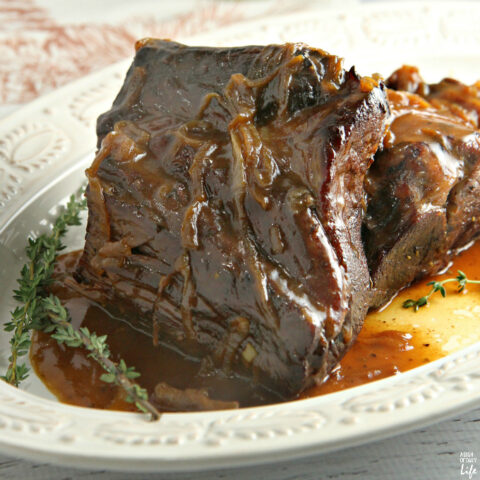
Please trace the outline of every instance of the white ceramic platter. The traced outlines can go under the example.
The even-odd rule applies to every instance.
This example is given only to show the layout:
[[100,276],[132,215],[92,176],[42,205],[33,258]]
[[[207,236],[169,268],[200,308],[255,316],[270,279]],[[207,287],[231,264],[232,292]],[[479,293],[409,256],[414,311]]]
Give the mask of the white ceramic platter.
[[[141,414],[119,413],[73,407],[57,403],[35,377],[28,381],[22,390],[0,383],[0,449],[6,453],[71,465],[117,469],[168,471],[190,470],[268,462],[337,449],[400,433],[480,405],[480,343],[453,355],[403,374],[360,387],[312,399],[266,407],[219,412],[164,415],[159,423],[148,423]],[[55,215],[56,206],[84,181],[83,169],[91,162],[96,140],[94,126],[97,115],[108,108],[119,88],[128,65],[126,61],[89,76],[32,103],[0,122],[0,317],[5,321],[12,306],[11,292],[24,258],[23,248],[28,234],[44,230]],[[351,8],[348,12],[329,11],[275,18],[255,23],[245,24],[194,39],[189,43],[219,45],[303,41],[345,57],[347,65],[355,63],[361,73],[381,72],[387,74],[405,62],[420,66],[428,81],[451,75],[470,83],[480,77],[480,5],[473,3],[390,3]],[[8,354],[8,338],[0,336],[0,368],[4,370]],[[67,241],[72,248],[82,247],[83,230],[77,229]]]

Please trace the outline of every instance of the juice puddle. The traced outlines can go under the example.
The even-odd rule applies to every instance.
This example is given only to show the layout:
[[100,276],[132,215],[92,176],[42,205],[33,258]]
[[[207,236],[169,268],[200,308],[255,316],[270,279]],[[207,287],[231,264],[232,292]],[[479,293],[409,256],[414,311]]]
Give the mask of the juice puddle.
[[456,276],[458,270],[464,271],[469,279],[476,280],[480,279],[480,241],[455,259],[452,265],[444,275],[437,275],[424,279],[399,293],[385,309],[368,313],[363,329],[354,344],[324,384],[312,388],[303,394],[302,399],[341,390],[373,381],[406,371],[442,357],[480,341],[480,285],[468,286],[459,294],[455,283],[444,285],[448,295],[444,298],[437,293],[430,297],[429,304],[421,308],[417,312],[401,307],[406,299],[417,299],[427,294],[431,288],[427,283],[433,280],[439,281]]
[[[435,294],[428,305],[416,312],[402,308],[403,301],[409,298],[418,299],[431,289],[425,284],[431,279],[424,279],[420,283],[402,291],[385,310],[369,313],[357,341],[324,384],[312,388],[302,394],[301,398],[312,397],[356,386],[393,375],[419,366],[480,341],[479,319],[480,315],[480,286],[469,287],[459,294],[454,285],[446,285],[447,298]],[[92,331],[107,335],[113,359],[124,358],[128,365],[134,365],[141,374],[138,382],[151,392],[158,381],[164,381],[178,388],[206,386],[214,397],[232,401],[243,394],[242,406],[272,402],[276,400],[252,396],[243,385],[226,382],[199,383],[197,376],[199,363],[187,360],[171,349],[153,347],[151,338],[133,329],[124,322],[112,319],[108,314],[88,300],[63,289],[58,289],[54,292],[62,299],[70,311],[75,327],[86,326]],[[101,370],[84,349],[71,349],[54,341],[47,334],[36,332],[33,337],[30,358],[36,373],[49,389],[62,402],[83,406],[121,410],[133,409],[131,405],[123,401],[121,392],[115,387],[100,381]],[[480,253],[480,242],[459,256],[446,274],[434,277],[437,281],[456,275],[458,269],[463,270],[470,279],[480,279],[480,262],[476,261]],[[62,258],[61,269],[72,272],[76,258],[74,254]]]

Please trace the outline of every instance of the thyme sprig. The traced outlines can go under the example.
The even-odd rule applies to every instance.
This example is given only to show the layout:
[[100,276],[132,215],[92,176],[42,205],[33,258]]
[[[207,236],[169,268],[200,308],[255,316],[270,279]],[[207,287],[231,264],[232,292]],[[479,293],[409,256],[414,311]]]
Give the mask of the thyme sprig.
[[122,388],[127,393],[125,400],[134,404],[140,411],[151,414],[152,420],[156,420],[160,417],[160,413],[148,400],[147,390],[143,388],[132,380],[140,376],[134,367],[128,367],[122,358],[117,364],[111,358],[111,353],[107,341],[107,335],[99,336],[94,332],[90,332],[87,327],[81,327],[77,330],[72,326],[70,316],[67,310],[61,303],[58,297],[51,295],[42,299],[43,306],[49,321],[42,330],[48,332],[55,332],[50,336],[60,343],[72,348],[83,347],[89,351],[88,356],[95,360],[106,372],[100,376],[102,381],[114,384]]
[[26,250],[28,261],[22,269],[20,277],[17,281],[19,287],[14,292],[14,298],[20,303],[11,314],[11,320],[5,323],[4,328],[7,332],[14,332],[10,341],[11,353],[6,374],[0,378],[13,385],[17,386],[29,376],[29,370],[25,363],[20,363],[19,359],[27,354],[31,344],[31,330],[39,330],[49,333],[59,343],[73,348],[82,347],[86,348],[90,355],[106,372],[101,377],[102,381],[117,385],[125,391],[127,401],[135,404],[140,411],[150,413],[152,420],[158,419],[160,415],[156,408],[148,401],[148,392],[134,381],[140,374],[122,360],[117,363],[112,360],[106,336],[100,336],[84,327],[75,329],[71,323],[71,318],[67,310],[61,303],[59,298],[51,294],[47,296],[46,288],[52,281],[52,276],[58,252],[65,248],[61,241],[69,226],[80,225],[80,212],[87,207],[84,199],[78,199],[72,194],[64,212],[55,221],[50,235],[44,234],[35,239],[29,238]]
[[453,278],[449,278],[442,281],[432,281],[427,283],[427,286],[431,286],[431,290],[426,295],[419,298],[417,300],[409,299],[402,303],[403,308],[413,308],[416,313],[421,307],[428,305],[430,297],[438,291],[442,297],[446,297],[446,290],[444,285],[448,283],[457,283],[457,292],[460,292],[464,290],[467,284],[480,284],[480,280],[470,280],[463,271],[459,270],[457,276]]
[[17,281],[18,289],[14,290],[14,299],[20,303],[11,314],[11,320],[5,323],[4,328],[7,332],[13,332],[10,342],[11,348],[11,354],[6,374],[2,378],[11,384],[17,386],[28,377],[29,371],[25,363],[19,363],[19,358],[27,354],[31,343],[30,338],[31,329],[41,329],[44,325],[45,314],[41,299],[45,289],[51,282],[55,262],[58,252],[64,249],[61,239],[65,234],[68,226],[80,225],[80,212],[87,207],[84,199],[78,200],[72,195],[64,211],[57,219],[54,224],[50,235],[43,234],[35,239],[29,237],[26,252],[28,261],[22,268],[20,277]]

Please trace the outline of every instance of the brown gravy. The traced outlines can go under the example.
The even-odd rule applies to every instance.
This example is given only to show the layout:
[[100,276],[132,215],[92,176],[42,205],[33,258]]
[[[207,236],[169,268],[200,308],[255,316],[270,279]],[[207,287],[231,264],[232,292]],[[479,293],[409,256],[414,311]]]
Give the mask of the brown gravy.
[[301,398],[307,398],[334,392],[360,385],[406,371],[434,360],[442,356],[440,349],[433,345],[416,333],[408,333],[396,330],[377,330],[367,322],[358,337],[356,342],[339,364],[331,373],[329,378],[324,384],[308,389]]
[[[204,380],[200,383],[197,377],[199,364],[162,345],[154,348],[151,338],[135,330],[125,322],[114,318],[92,302],[63,286],[56,284],[53,289],[70,311],[75,327],[86,326],[92,331],[108,335],[108,341],[114,359],[122,358],[130,365],[134,365],[141,374],[138,382],[150,392],[160,380],[178,388],[205,386],[219,398],[227,400],[237,400],[238,392],[242,392],[241,404],[245,406],[266,403],[265,399],[252,397],[243,385],[239,386],[233,382]],[[374,312],[368,315],[364,326],[356,342],[324,384],[310,389],[300,396],[306,398],[338,391],[390,376],[417,367],[450,353],[442,349],[442,343],[431,341],[428,329],[414,323],[418,317],[411,311],[402,310],[412,323],[408,328],[393,328],[390,319],[397,305],[393,304],[380,313]],[[132,406],[123,400],[118,388],[100,381],[101,369],[87,354],[83,349],[73,349],[60,345],[47,334],[37,331],[33,337],[30,358],[36,374],[60,401],[79,406],[120,410],[132,410]],[[476,260],[480,254],[479,242],[455,260],[446,275],[434,277],[440,280],[449,276],[455,276],[457,269],[461,269],[471,278],[480,278],[480,266]],[[430,290],[425,284],[430,280],[425,279],[418,284],[404,290],[394,302],[398,303],[409,297],[418,298]],[[60,257],[56,274],[60,277],[72,271],[79,255],[75,252]],[[446,289],[452,298],[455,293],[454,285]]]

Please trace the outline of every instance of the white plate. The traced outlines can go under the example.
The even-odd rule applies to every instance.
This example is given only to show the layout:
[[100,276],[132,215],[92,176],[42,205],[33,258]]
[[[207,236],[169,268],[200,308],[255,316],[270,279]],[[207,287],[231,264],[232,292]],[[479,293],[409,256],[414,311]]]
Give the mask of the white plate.
[[[400,375],[348,390],[312,399],[266,407],[219,412],[164,415],[159,423],[148,423],[141,414],[120,413],[73,407],[56,403],[36,378],[27,381],[23,391],[0,383],[0,449],[7,453],[71,465],[130,470],[178,471],[260,463],[327,451],[370,441],[429,423],[480,404],[480,343],[451,356]],[[108,108],[117,92],[129,62],[125,61],[89,76],[32,103],[0,122],[0,284],[2,288],[0,315],[5,321],[12,306],[11,293],[19,267],[24,263],[23,249],[28,232],[43,230],[54,216],[56,206],[83,182],[83,169],[91,161],[96,140],[94,129],[96,115]],[[302,40],[347,58],[347,64],[355,62],[360,72],[382,71],[385,75],[404,62],[420,65],[429,81],[451,74],[469,83],[480,78],[480,4],[462,3],[416,4],[377,4],[351,9],[345,13],[332,12],[296,15],[241,25],[192,40],[196,44],[223,45],[293,41]],[[8,353],[7,336],[0,335],[2,371],[6,365]],[[78,229],[68,241],[71,247],[81,247],[83,233]]]

